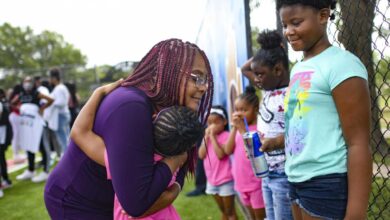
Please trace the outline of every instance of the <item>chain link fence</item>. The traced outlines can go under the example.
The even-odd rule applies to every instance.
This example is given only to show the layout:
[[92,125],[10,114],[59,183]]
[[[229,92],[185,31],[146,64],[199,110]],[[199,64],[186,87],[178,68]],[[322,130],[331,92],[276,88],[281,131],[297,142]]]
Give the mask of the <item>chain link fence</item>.
[[389,44],[390,28],[390,2],[387,0],[340,0],[335,11],[336,18],[329,27],[328,32],[332,43],[348,50],[358,56],[367,68],[369,76],[369,86],[372,103],[371,134],[371,141],[372,153],[374,161],[373,168],[372,191],[369,205],[368,214],[368,219],[390,219],[390,181],[389,177],[390,173],[390,108],[390,48]]

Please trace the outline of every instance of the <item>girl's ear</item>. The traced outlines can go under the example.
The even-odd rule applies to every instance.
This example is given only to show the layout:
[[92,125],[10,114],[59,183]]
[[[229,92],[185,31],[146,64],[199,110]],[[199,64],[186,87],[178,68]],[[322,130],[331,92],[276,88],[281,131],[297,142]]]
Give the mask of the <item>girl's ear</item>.
[[275,74],[277,77],[281,77],[282,76],[284,71],[283,72],[284,68],[282,62],[278,62],[273,68],[273,70]]
[[225,127],[228,123],[227,119],[223,119],[224,121],[223,120],[223,124]]
[[330,17],[330,9],[328,8],[322,8],[324,9],[320,9],[319,14],[319,18],[320,24],[325,25],[326,25]]

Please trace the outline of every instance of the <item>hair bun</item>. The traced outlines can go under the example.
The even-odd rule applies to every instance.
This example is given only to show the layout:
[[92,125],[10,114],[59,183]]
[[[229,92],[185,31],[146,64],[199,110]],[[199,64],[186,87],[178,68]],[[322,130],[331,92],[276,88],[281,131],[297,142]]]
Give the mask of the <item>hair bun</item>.
[[271,31],[269,30],[265,30],[261,32],[260,32],[257,38],[257,42],[260,44],[262,49],[272,49],[281,47],[282,43],[282,38],[278,33],[276,30]]
[[256,89],[252,86],[247,86],[245,89],[245,93],[254,94],[256,93]]

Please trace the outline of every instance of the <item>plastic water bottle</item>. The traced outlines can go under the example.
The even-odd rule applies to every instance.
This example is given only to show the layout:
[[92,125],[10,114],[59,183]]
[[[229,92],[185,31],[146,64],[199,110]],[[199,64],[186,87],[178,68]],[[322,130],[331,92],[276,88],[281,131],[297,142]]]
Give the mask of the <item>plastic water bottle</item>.
[[259,136],[257,132],[252,132],[246,131],[243,135],[244,144],[253,170],[256,177],[260,178],[268,176],[268,165],[266,161],[264,153],[260,151],[260,147],[262,146]]

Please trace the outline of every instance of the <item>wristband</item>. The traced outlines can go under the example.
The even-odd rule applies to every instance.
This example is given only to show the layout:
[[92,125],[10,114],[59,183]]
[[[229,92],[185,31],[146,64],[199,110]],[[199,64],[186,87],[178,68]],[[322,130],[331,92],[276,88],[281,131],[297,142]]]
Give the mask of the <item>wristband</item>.
[[174,184],[176,184],[179,188],[179,194],[182,190],[181,185],[177,182],[175,180]]

